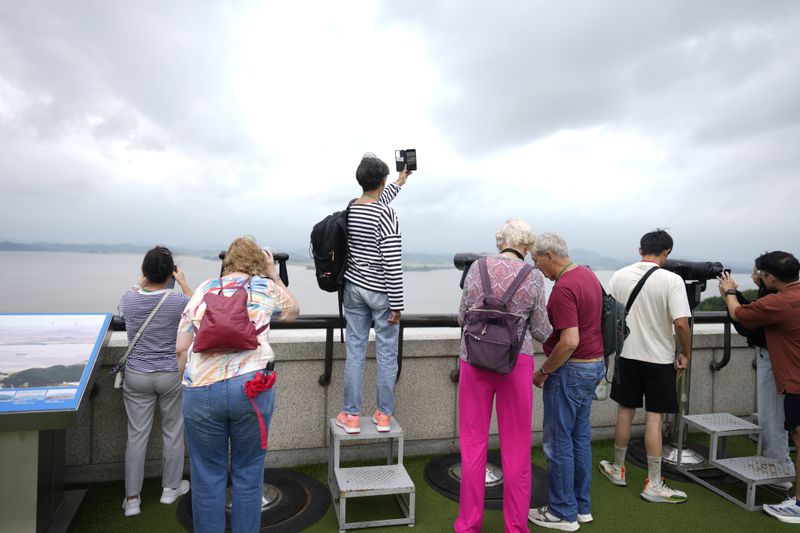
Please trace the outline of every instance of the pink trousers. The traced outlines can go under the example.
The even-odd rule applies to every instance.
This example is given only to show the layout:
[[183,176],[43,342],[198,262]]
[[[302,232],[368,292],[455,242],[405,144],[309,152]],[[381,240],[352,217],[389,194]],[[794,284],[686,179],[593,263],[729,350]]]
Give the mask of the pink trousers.
[[487,459],[488,437],[494,398],[496,403],[503,475],[503,513],[506,532],[528,532],[527,520],[530,503],[531,481],[531,462],[530,458],[532,438],[531,432],[533,359],[530,355],[520,354],[514,369],[510,374],[500,374],[476,368],[461,360],[459,384],[459,428],[462,475],[460,486],[459,513],[454,525],[455,532],[481,532],[485,493],[485,468]]

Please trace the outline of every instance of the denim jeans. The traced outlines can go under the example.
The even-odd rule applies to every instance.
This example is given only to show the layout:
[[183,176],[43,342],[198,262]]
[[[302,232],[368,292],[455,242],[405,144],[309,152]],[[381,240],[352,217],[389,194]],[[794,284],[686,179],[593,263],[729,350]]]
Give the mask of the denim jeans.
[[[256,374],[250,373],[206,386],[184,388],[183,408],[191,468],[193,522],[195,533],[211,532],[217,533],[225,530],[225,512],[227,485],[229,474],[232,484],[231,530],[235,533],[259,531],[263,488],[265,451],[261,447],[260,428],[255,411],[244,390],[244,384]],[[274,407],[274,388],[258,394],[254,400],[268,429]]]
[[384,415],[392,415],[394,411],[394,388],[398,367],[397,362],[399,331],[399,324],[388,324],[391,313],[387,294],[368,290],[346,281],[344,288],[343,307],[346,323],[346,359],[344,373],[344,412],[353,415],[360,415],[362,406],[363,386],[363,373],[369,338],[370,324],[374,321],[377,371],[377,407]]
[[595,389],[605,370],[604,363],[600,361],[595,363],[567,363],[550,375],[543,387],[544,412],[543,427],[543,449],[548,461],[548,509],[557,516],[568,521],[575,521],[578,515],[591,513],[590,488],[592,472],[590,411]]
[[784,394],[778,394],[769,354],[766,349],[756,347],[757,396],[758,424],[762,427],[763,443],[763,456],[779,463],[792,462],[789,453],[789,436],[784,427]]

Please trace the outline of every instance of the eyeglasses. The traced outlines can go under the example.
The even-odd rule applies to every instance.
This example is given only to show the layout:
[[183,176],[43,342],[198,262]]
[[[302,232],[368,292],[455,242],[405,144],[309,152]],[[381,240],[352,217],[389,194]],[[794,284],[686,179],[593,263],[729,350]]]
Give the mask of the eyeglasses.
[[770,273],[763,270],[758,269],[754,269],[753,273],[757,276],[763,279],[764,278],[769,275],[771,275]]

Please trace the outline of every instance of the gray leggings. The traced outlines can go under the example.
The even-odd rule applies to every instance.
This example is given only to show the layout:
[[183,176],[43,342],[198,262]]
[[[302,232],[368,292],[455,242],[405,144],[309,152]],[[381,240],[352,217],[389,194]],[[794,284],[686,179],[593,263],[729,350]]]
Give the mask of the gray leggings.
[[184,423],[182,411],[182,393],[181,378],[177,372],[161,372],[145,373],[126,368],[123,385],[123,397],[128,419],[128,437],[125,458],[125,485],[126,495],[130,497],[139,495],[143,482],[146,450],[154,416],[154,410],[157,401],[161,412],[161,428],[163,437],[162,476],[162,487],[167,488],[178,488],[182,479],[184,460]]

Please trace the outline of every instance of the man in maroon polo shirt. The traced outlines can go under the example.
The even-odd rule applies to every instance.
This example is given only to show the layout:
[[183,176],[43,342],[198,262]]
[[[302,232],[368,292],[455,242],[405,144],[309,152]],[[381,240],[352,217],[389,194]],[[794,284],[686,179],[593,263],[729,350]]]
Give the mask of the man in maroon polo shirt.
[[[785,429],[790,433],[795,446],[800,450],[800,284],[797,279],[800,272],[800,263],[790,252],[774,251],[762,255],[755,260],[756,272],[766,288],[779,292],[767,295],[749,304],[740,305],[736,296],[737,283],[726,272],[720,279],[720,293],[724,297],[730,316],[747,328],[764,327],[778,393],[784,393]],[[800,462],[796,462],[796,496],[776,505],[763,505],[764,511],[783,522],[800,523],[800,490]]]
[[605,372],[601,326],[602,304],[602,288],[596,275],[586,267],[575,264],[570,258],[565,240],[556,234],[546,233],[537,236],[532,256],[539,270],[549,279],[555,282],[547,306],[548,317],[553,327],[552,335],[542,344],[547,359],[534,375],[534,385],[543,388],[544,413],[543,424],[543,448],[548,461],[548,505],[530,510],[528,519],[538,526],[565,531],[577,531],[579,524],[593,521],[590,498],[591,471],[592,467],[590,411],[595,389]]

